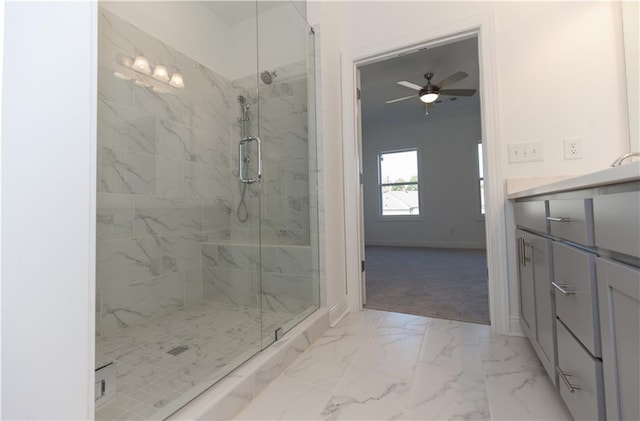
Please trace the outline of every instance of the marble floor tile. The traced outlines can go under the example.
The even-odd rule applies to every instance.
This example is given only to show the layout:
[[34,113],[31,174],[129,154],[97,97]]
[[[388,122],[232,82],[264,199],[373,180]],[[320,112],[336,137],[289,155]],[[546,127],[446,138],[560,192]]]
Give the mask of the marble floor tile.
[[360,312],[349,313],[332,329],[341,333],[354,334],[365,334],[369,333],[379,326],[384,318],[390,313],[377,310],[367,309]]
[[357,368],[365,370],[401,380],[410,381],[413,376],[418,354],[421,348],[423,336],[420,332],[410,330],[395,328],[381,328],[375,330],[369,342],[356,355],[352,365]]
[[496,420],[571,420],[572,418],[551,381],[542,367],[521,366],[511,363],[506,364],[501,362],[493,363],[483,363],[485,374],[485,380],[490,407],[491,419]]
[[419,356],[419,360],[411,389],[411,395],[406,414],[406,419],[426,420],[436,419],[441,420],[448,419],[489,419],[489,407],[479,347],[475,345],[462,344],[458,335],[452,335],[446,340],[442,337],[438,337],[439,341],[426,336]]
[[334,388],[339,383],[348,367],[356,354],[370,339],[369,335],[348,334],[334,329],[330,329],[285,370],[286,375],[295,379],[311,383],[326,388]]
[[[447,420],[470,419],[521,420],[560,420],[571,419],[559,395],[555,390],[526,338],[502,336],[481,325],[370,310],[348,315],[336,328],[330,329],[290,366],[273,386],[268,386],[263,393],[268,393],[271,387],[277,389],[263,400],[258,399],[250,405],[242,419],[255,419],[252,414],[261,419],[288,419],[295,416],[299,419],[348,420]],[[318,410],[318,403],[327,392],[330,396],[324,407]]]
[[477,330],[478,338],[486,338],[491,337],[497,335],[491,331],[491,326],[487,325],[477,325]]
[[326,405],[331,395],[331,391],[284,376],[281,376],[269,385],[267,389],[254,400],[251,405],[238,415],[237,420],[311,420],[316,418]]
[[[425,420],[490,419],[489,406],[483,373],[478,357],[478,366],[460,361],[455,360],[437,365],[418,363],[415,376],[413,381],[408,405],[405,415],[405,419],[412,420]],[[471,365],[471,369],[466,368]]]
[[400,328],[410,330],[422,333],[424,332],[430,319],[426,317],[407,314],[389,312],[383,320],[379,327]]
[[479,338],[480,351],[482,359],[484,363],[494,363],[511,364],[541,367],[541,364],[527,338],[513,337],[499,335],[485,338]]
[[478,340],[477,325],[469,323],[457,321],[440,319],[430,319],[425,335],[425,341],[433,341],[454,344],[478,345]]
[[395,420],[403,418],[409,391],[409,383],[370,372],[351,368],[321,413],[318,419],[327,420]]

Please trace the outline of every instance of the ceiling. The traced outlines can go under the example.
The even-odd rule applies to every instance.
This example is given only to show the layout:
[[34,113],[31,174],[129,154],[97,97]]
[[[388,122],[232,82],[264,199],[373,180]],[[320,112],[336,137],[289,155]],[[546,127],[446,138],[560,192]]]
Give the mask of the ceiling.
[[[422,86],[426,84],[425,73],[430,72],[435,73],[431,82],[435,83],[458,71],[463,71],[469,74],[468,78],[447,87],[479,89],[479,78],[477,37],[464,40],[431,48],[424,48],[360,67],[362,117],[363,125],[380,123],[391,119],[404,122],[437,118],[457,112],[480,112],[479,92],[470,97],[459,97],[455,100],[451,101],[449,96],[440,96],[442,102],[429,109],[429,115],[425,116],[424,104],[418,99],[417,91],[398,85],[396,81],[405,80]],[[385,101],[414,94],[415,98],[387,105]]]

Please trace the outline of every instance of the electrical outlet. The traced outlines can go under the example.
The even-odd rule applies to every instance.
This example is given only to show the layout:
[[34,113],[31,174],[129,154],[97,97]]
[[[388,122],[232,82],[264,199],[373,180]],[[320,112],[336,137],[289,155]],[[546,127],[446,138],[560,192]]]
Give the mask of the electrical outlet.
[[577,137],[570,138],[563,138],[564,148],[564,160],[583,159],[583,152],[581,138]]
[[539,141],[533,141],[535,142],[521,143],[516,143],[508,144],[509,156],[509,163],[516,163],[536,161],[543,161],[542,150],[542,143]]

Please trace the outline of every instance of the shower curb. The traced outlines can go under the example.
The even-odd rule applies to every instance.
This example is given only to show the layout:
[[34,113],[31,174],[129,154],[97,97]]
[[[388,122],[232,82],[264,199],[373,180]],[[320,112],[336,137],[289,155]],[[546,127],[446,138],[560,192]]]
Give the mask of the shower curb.
[[329,328],[329,312],[327,308],[320,308],[283,336],[284,337],[256,355],[232,372],[222,380],[204,392],[192,401],[166,419],[170,420],[231,420],[236,416],[295,360],[300,355]]

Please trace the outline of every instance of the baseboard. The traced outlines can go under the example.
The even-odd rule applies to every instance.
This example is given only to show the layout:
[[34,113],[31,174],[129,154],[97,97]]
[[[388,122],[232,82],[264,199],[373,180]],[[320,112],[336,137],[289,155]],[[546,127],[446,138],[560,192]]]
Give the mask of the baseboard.
[[331,327],[335,326],[348,312],[348,303],[347,296],[343,296],[335,303],[329,308],[329,323]]
[[510,317],[510,328],[509,335],[512,336],[517,336],[524,337],[525,335],[520,325],[520,318],[518,314],[511,314]]
[[396,241],[368,239],[365,246],[381,246],[404,247],[415,247],[438,248],[465,249],[486,249],[486,243],[482,242],[454,242],[432,241]]

